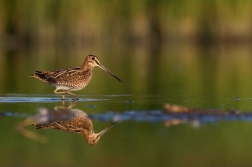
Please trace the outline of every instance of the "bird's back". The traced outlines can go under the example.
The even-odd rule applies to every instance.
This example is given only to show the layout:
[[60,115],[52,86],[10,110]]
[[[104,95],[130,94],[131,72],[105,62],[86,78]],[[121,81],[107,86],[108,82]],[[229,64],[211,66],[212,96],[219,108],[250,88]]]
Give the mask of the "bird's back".
[[[53,110],[49,115],[51,120],[49,120],[45,122],[41,122],[33,123],[32,126],[33,124],[36,128],[37,129],[54,129],[62,131],[77,133],[81,133],[82,130],[85,129],[88,131],[93,131],[93,126],[91,121],[86,113],[80,110],[76,109],[67,109],[69,110],[65,110],[57,111]],[[58,116],[60,113],[61,117]],[[67,115],[69,116],[67,119]]]
[[74,89],[72,90],[85,87],[90,81],[92,76],[92,69],[87,69],[87,71],[83,71],[80,66],[76,67],[73,67],[65,68],[54,71],[35,71],[35,74],[34,74],[29,77],[33,77],[38,79],[51,85],[58,87],[66,87],[72,89],[70,88]]

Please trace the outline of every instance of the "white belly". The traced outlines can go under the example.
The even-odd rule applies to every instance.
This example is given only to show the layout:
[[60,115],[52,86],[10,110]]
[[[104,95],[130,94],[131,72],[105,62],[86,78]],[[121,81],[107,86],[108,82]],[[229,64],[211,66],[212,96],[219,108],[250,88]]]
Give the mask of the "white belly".
[[75,87],[73,88],[65,86],[59,85],[61,86],[56,86],[56,89],[59,90],[63,90],[74,91],[78,91],[84,88],[86,86],[80,87]]

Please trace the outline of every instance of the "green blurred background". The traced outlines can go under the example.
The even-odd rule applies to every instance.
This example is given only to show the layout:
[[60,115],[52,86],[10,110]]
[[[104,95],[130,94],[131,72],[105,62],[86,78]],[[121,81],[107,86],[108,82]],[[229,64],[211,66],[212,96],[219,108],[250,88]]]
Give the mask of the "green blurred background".
[[132,0],[124,1],[120,1],[112,0],[108,2],[100,0],[72,0],[74,1],[50,0],[39,1],[25,0],[21,1],[15,0],[0,0],[0,31],[3,47],[9,49],[38,46],[43,46],[62,45],[70,47],[81,47],[89,45],[100,44],[108,46],[112,45],[135,44],[158,45],[168,42],[180,42],[213,43],[226,42],[224,43],[245,42],[251,42],[251,20],[252,2],[248,0],[234,1],[236,0],[224,0],[220,1],[216,0],[211,1],[197,0],[193,1],[185,0],[140,0],[136,1]]
[[[38,107],[52,108],[61,102],[23,102],[28,98],[59,98],[53,94],[53,88],[37,80],[26,77],[36,70],[53,70],[65,67],[81,65],[87,54],[97,55],[101,63],[124,81],[120,83],[100,69],[95,69],[93,79],[87,87],[75,93],[83,100],[78,103],[76,107],[88,113],[121,112],[132,110],[149,110],[156,109],[161,110],[164,104],[168,102],[194,108],[238,109],[252,111],[252,68],[251,64],[252,60],[252,1],[246,0],[214,0],[210,1],[200,0],[135,0],[122,1],[80,0],[45,0],[41,1],[27,0],[0,0],[0,111],[34,114]],[[0,152],[0,163],[4,166],[123,166],[171,166],[175,167],[218,166],[252,166],[250,142],[252,138],[251,123],[245,122],[230,122],[203,125],[197,130],[186,124],[166,128],[162,122],[151,123],[131,122],[123,122],[104,135],[99,143],[94,146],[88,146],[81,136],[47,130],[35,131],[49,137],[49,143],[44,145],[23,137],[14,130],[15,125],[22,118],[0,118],[1,147]],[[109,124],[95,121],[94,126],[96,132]],[[21,97],[21,101],[13,102],[8,99]],[[240,101],[235,101],[235,97],[239,97]],[[29,128],[34,131],[33,127]]]

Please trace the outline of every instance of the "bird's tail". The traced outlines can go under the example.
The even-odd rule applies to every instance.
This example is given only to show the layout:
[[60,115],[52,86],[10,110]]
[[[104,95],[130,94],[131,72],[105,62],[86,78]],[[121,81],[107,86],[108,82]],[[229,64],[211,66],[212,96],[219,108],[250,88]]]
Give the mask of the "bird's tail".
[[30,75],[27,77],[32,77],[40,80],[44,82],[48,82],[46,80],[46,74],[43,72],[39,71],[35,71],[35,74]]

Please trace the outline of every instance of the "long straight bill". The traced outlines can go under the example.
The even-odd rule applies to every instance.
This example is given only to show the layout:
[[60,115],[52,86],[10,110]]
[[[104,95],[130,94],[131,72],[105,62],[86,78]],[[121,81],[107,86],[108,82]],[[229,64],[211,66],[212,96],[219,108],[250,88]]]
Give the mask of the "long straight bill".
[[122,80],[115,75],[110,71],[102,65],[100,64],[98,64],[100,68],[107,72],[117,79],[118,81],[122,82]]
[[113,127],[117,122],[113,122],[110,126],[101,131],[98,135],[99,136],[101,136]]

